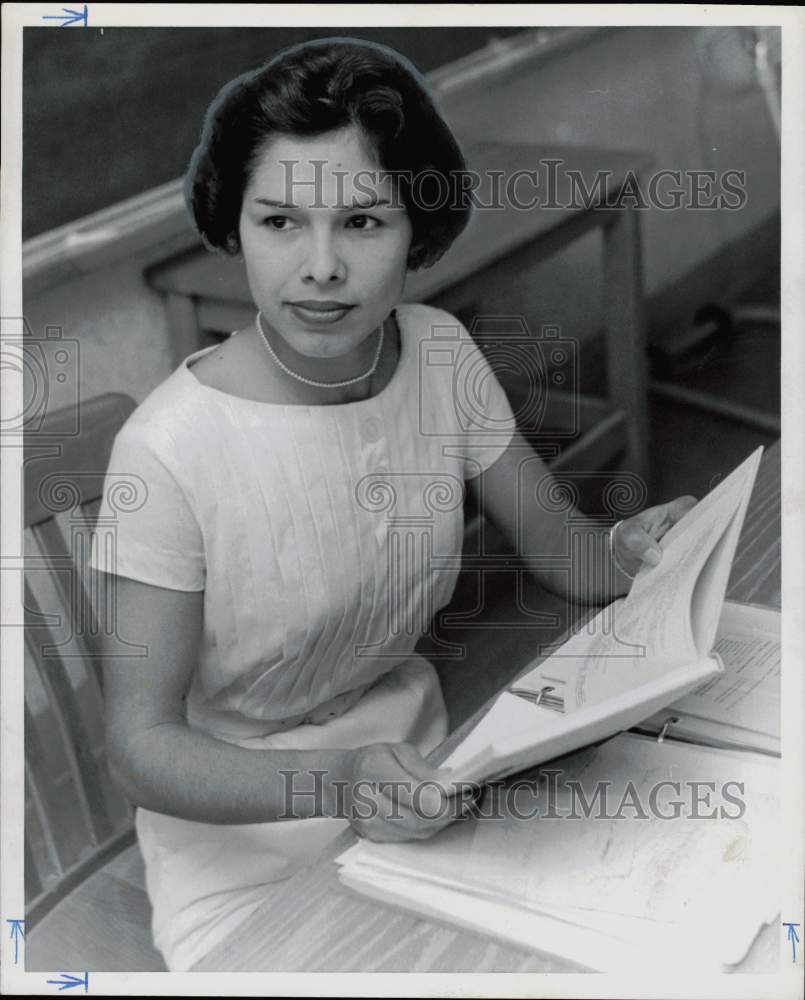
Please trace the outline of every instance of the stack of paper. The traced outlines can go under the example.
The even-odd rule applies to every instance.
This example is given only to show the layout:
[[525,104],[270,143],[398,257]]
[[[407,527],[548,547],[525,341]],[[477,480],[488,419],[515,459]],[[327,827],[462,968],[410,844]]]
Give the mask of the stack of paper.
[[476,818],[458,821],[429,841],[398,844],[360,843],[339,858],[341,880],[365,894],[596,970],[615,971],[678,966],[718,971],[742,960],[762,926],[776,917],[777,893],[775,830],[778,819],[778,762],[769,757],[664,742],[628,733],[559,762],[535,784],[524,783],[514,792],[490,786]]

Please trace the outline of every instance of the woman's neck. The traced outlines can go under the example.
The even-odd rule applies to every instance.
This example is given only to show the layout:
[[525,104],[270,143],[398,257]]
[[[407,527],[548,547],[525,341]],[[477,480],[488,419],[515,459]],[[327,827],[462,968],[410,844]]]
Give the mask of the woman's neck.
[[[208,353],[192,365],[192,374],[203,384],[236,397],[267,403],[304,406],[335,405],[365,400],[379,394],[394,376],[401,357],[401,335],[396,313],[392,313],[386,321],[383,347],[374,374],[349,386],[329,388],[314,387],[298,381],[281,370],[267,351],[261,335],[254,323],[229,338],[215,350]],[[328,381],[340,380],[335,373],[329,373],[325,376]],[[364,370],[372,364],[373,355],[366,362]],[[361,370],[353,363],[352,374]]]
[[255,323],[258,332],[272,361],[288,379],[317,388],[347,388],[334,383],[368,383],[378,364],[385,345],[385,335],[389,320],[384,321],[352,350],[343,355],[329,357],[311,356],[298,352],[270,325],[262,314],[258,312]]

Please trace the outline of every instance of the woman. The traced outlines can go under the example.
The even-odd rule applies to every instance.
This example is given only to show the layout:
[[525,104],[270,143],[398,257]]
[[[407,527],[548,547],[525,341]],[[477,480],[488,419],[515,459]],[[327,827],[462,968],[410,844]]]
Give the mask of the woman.
[[[469,207],[462,196],[430,211],[439,176],[454,179],[464,167],[460,151],[413,67],[391,50],[351,40],[328,39],[286,51],[225,87],[210,107],[185,187],[197,226],[208,247],[243,255],[257,314],[254,322],[221,345],[194,353],[140,405],[117,437],[109,474],[136,473],[148,487],[144,504],[118,519],[116,562],[106,567],[95,551],[92,564],[116,575],[118,630],[149,649],[144,660],[107,659],[108,746],[113,771],[133,804],[153,911],[153,935],[171,970],[189,970],[266,898],[267,887],[305,864],[348,824],[372,840],[431,837],[463,808],[424,757],[446,736],[446,714],[436,672],[413,648],[453,591],[462,540],[465,479],[488,516],[516,538],[511,485],[526,454],[526,487],[547,472],[517,432],[507,398],[461,323],[442,310],[401,302],[406,272],[436,261],[466,225]],[[625,521],[612,539],[602,529],[593,556],[612,570],[603,576],[579,564],[571,575],[539,571],[543,582],[580,600],[605,600],[624,592],[641,562],[659,560],[658,538],[691,504],[683,499]],[[565,517],[536,510],[526,520],[527,551],[559,555],[568,543]],[[487,391],[468,428],[456,399],[456,357]],[[421,363],[422,345],[439,335],[453,362]]]

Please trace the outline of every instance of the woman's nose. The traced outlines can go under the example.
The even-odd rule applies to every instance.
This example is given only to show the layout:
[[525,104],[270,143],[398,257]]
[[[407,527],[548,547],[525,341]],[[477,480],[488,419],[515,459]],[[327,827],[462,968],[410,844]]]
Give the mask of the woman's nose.
[[325,284],[343,280],[346,274],[346,268],[330,235],[322,235],[312,237],[308,246],[304,267],[304,279],[319,284]]

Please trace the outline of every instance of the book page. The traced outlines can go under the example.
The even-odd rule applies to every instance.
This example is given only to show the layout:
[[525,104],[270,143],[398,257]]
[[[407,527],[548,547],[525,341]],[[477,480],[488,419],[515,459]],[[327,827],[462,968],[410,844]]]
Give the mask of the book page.
[[536,692],[556,681],[567,712],[640,683],[673,666],[709,656],[734,554],[763,448],[757,450],[660,539],[664,557],[658,567],[644,567],[638,574],[628,595],[603,609],[545,661],[517,681],[517,688]]
[[658,567],[644,567],[637,575],[627,599],[637,625],[646,617],[655,633],[655,645],[667,650],[682,641],[693,644],[693,648],[699,656],[708,656],[726,590],[730,570],[763,449],[758,448],[722,482],[702,499],[687,515],[667,532],[659,542],[664,557]]
[[623,690],[613,693],[601,701],[582,706],[567,715],[510,692],[501,694],[481,721],[441,764],[452,770],[452,780],[479,783],[520,771],[609,738],[640,723],[674,700],[701,685],[703,681],[721,670],[720,662],[711,658],[687,664],[662,668],[657,661],[645,661],[654,669],[654,675],[648,680],[645,671]]
[[703,743],[736,746],[779,753],[780,721],[780,674],[781,664],[780,613],[775,610],[728,602],[724,606],[713,646],[725,665],[724,673],[714,677],[640,726],[650,731],[658,731],[669,717],[678,719],[669,732],[669,737],[697,738]]

